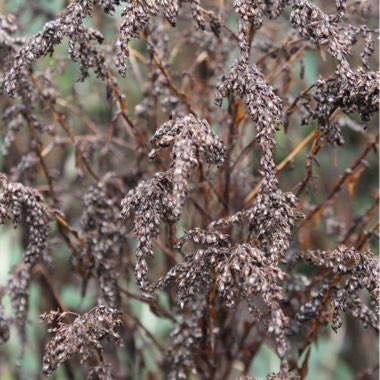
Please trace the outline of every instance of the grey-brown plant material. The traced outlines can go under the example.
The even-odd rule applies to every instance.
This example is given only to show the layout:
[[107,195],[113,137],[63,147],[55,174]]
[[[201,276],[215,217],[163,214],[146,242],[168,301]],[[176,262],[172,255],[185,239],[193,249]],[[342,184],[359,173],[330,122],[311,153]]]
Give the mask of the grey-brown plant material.
[[199,307],[199,303],[203,303],[201,299],[196,299],[193,304],[191,317],[183,321],[176,323],[170,333],[171,339],[171,343],[168,349],[168,364],[170,367],[170,371],[168,375],[168,379],[187,379],[187,372],[195,367],[195,362],[194,351],[200,351],[203,335],[202,328],[199,322],[202,318],[202,307]]
[[376,346],[379,332],[379,194],[378,127],[379,93],[377,4],[371,0],[219,0],[77,0],[50,2],[0,0],[0,378],[38,379],[44,376],[60,379],[146,380],[153,379],[207,380],[376,379],[379,369]]
[[[117,330],[122,323],[119,311],[105,306],[99,306],[80,316],[69,312],[58,312],[54,311],[41,315],[41,319],[51,325],[56,323],[56,327],[50,328],[48,331],[54,333],[54,337],[48,342],[43,360],[43,373],[47,375],[51,374],[58,366],[75,355],[79,355],[81,362],[85,361],[92,357],[97,355],[102,352],[102,346],[100,341],[105,338],[114,340],[116,344],[121,344],[120,337]],[[66,321],[71,317],[76,318],[70,323]]]
[[120,307],[120,293],[118,285],[119,268],[121,263],[121,254],[127,231],[124,223],[122,223],[119,217],[119,205],[122,198],[123,182],[112,173],[109,173],[95,185],[90,187],[83,198],[85,209],[81,219],[81,223],[82,229],[81,233],[83,240],[87,243],[83,252],[83,263],[89,275],[91,274],[98,279],[102,297],[109,306],[116,308]]
[[165,16],[171,25],[175,26],[180,6],[185,2],[190,3],[192,15],[198,28],[205,29],[205,22],[202,14],[199,0],[156,0],[137,0],[135,1],[129,1],[122,12],[123,21],[120,27],[120,35],[116,44],[117,52],[117,66],[121,75],[126,76],[126,63],[129,53],[128,42],[134,37],[139,37],[140,33],[149,25],[151,18],[158,15],[161,9],[165,15]]
[[134,211],[134,229],[138,239],[136,250],[136,259],[135,272],[137,283],[141,289],[145,291],[148,287],[149,282],[147,276],[148,272],[148,268],[145,255],[153,255],[153,240],[159,233],[160,221],[175,222],[176,219],[173,212],[174,208],[174,204],[171,194],[173,191],[173,182],[171,173],[163,172],[165,173],[156,173],[152,179],[145,181],[141,181],[136,188],[130,191],[122,201],[122,210],[121,215],[125,218],[131,215],[133,209]]
[[[314,252],[306,251],[303,255],[304,259],[316,265],[323,266],[331,269],[332,273],[336,276],[351,275],[341,284],[336,284],[333,289],[333,297],[334,312],[332,324],[332,328],[336,330],[343,325],[339,311],[350,310],[353,315],[361,320],[365,327],[369,325],[376,330],[379,331],[379,323],[377,314],[379,309],[378,299],[380,294],[379,281],[379,265],[378,261],[370,251],[360,252],[353,248],[348,248],[344,246],[340,246],[336,249],[328,252]],[[324,286],[318,294],[313,300],[311,304],[307,304],[301,308],[298,319],[305,318],[304,313],[318,299],[322,299],[325,295],[326,291],[332,291],[328,286]],[[366,306],[362,301],[358,293],[360,289],[365,289],[370,293],[371,302],[375,308],[374,312]],[[313,314],[309,310],[307,319],[313,318]],[[318,310],[314,307],[314,313]]]
[[219,167],[223,165],[225,154],[225,148],[222,141],[215,134],[206,120],[199,120],[190,114],[184,117],[169,121],[165,123],[156,131],[151,140],[158,148],[151,151],[149,155],[149,159],[153,159],[159,150],[163,148],[172,146],[171,156],[173,160],[172,173],[173,188],[172,193],[174,206],[173,215],[178,218],[182,212],[184,202],[188,194],[188,182],[193,170],[200,165],[201,160],[209,164],[215,164]]
[[131,211],[135,209],[134,224],[134,229],[138,239],[138,244],[136,250],[137,261],[135,270],[138,283],[142,290],[146,291],[148,283],[147,275],[148,271],[145,255],[153,255],[153,240],[159,233],[160,221],[166,221],[172,223],[178,220],[182,212],[183,206],[188,193],[188,181],[192,171],[199,165],[199,158],[210,164],[214,163],[219,166],[223,163],[225,151],[222,141],[214,134],[206,120],[197,120],[192,114],[174,121],[170,120],[162,125],[152,137],[152,142],[159,147],[151,151],[148,157],[152,160],[156,155],[158,151],[164,147],[173,146],[172,152],[173,166],[166,172],[157,174],[150,180],[141,183],[134,189],[129,192],[122,202],[122,216],[125,218],[131,215]]
[[[10,327],[9,322],[5,314],[4,306],[3,305],[1,301],[0,302],[0,341],[1,343],[5,343],[9,338],[10,334],[9,327]],[[3,289],[0,289],[0,294],[1,298],[3,297],[3,293],[4,293]]]
[[16,320],[17,326],[21,339],[25,341],[25,326],[28,312],[29,302],[29,287],[33,269],[39,261],[47,260],[47,244],[49,228],[49,223],[51,220],[51,213],[43,202],[42,196],[37,190],[24,186],[20,183],[10,183],[4,174],[0,174],[0,186],[2,191],[0,195],[0,224],[4,224],[9,220],[11,220],[15,228],[22,223],[28,232],[28,243],[20,264],[14,271],[10,277],[9,281],[8,290],[11,298]]

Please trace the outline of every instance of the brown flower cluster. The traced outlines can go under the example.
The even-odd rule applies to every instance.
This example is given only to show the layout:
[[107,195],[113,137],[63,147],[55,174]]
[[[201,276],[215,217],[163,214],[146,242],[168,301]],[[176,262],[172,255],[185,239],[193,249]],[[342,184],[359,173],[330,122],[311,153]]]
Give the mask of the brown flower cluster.
[[51,213],[43,202],[41,194],[34,189],[24,186],[20,183],[15,183],[9,182],[5,175],[0,174],[0,186],[2,190],[0,197],[0,224],[4,224],[9,220],[11,220],[15,228],[22,223],[26,228],[28,235],[28,240],[27,247],[22,257],[22,261],[11,276],[8,284],[7,291],[10,294],[20,336],[23,341],[25,338],[25,325],[27,317],[29,301],[29,286],[33,269],[39,261],[48,260],[47,244],[49,228],[49,223],[52,217]]
[[153,136],[152,141],[158,148],[151,151],[148,157],[152,160],[160,149],[172,146],[172,153],[173,165],[167,172],[157,173],[152,179],[140,182],[138,186],[129,192],[122,202],[122,217],[127,218],[134,209],[134,229],[138,239],[136,251],[137,260],[135,269],[138,285],[146,292],[148,284],[147,276],[148,268],[144,256],[153,254],[153,238],[158,237],[160,224],[163,221],[175,223],[181,215],[184,203],[188,193],[188,181],[192,172],[202,161],[219,165],[223,163],[225,151],[222,141],[215,136],[206,120],[198,120],[192,114],[188,116],[164,123]]
[[[105,306],[99,306],[80,316],[69,312],[60,312],[54,311],[41,315],[41,319],[51,325],[55,323],[56,327],[50,328],[49,332],[55,333],[53,339],[47,344],[45,354],[43,360],[43,373],[48,375],[55,371],[58,366],[72,357],[78,355],[82,363],[95,355],[101,355],[102,349],[101,341],[104,339],[113,339],[117,345],[121,343],[120,337],[117,331],[122,323],[119,311]],[[71,316],[75,319],[70,323],[66,322]]]
[[[6,360],[14,326],[20,337],[19,363],[12,370],[18,378],[23,378],[24,359],[30,338],[36,347],[46,347],[39,371],[51,376],[61,364],[68,378],[82,376],[91,379],[255,379],[252,366],[262,360],[262,346],[279,358],[278,369],[266,369],[267,380],[301,379],[312,375],[312,349],[329,326],[335,332],[346,325],[347,352],[337,358],[356,375],[375,373],[372,343],[379,332],[379,261],[375,251],[378,240],[377,148],[379,137],[376,126],[379,103],[379,73],[375,71],[377,30],[373,25],[368,1],[337,0],[329,9],[326,2],[303,0],[228,0],[224,1],[176,0],[71,0],[58,12],[46,10],[36,2],[21,1],[26,9],[6,1],[3,9],[14,9],[14,14],[0,14],[0,105],[2,136],[0,143],[0,223],[7,234],[13,224],[18,230],[16,248],[23,252],[0,291],[0,349]],[[30,335],[26,327],[36,328],[36,312],[50,327],[51,341],[38,331]],[[28,17],[44,26],[32,36],[24,22]],[[353,363],[354,349],[363,349],[363,358]],[[73,70],[80,74],[76,85]]]
[[118,283],[119,269],[122,262],[121,257],[124,243],[125,244],[127,231],[124,223],[121,222],[119,216],[120,211],[119,207],[123,192],[123,182],[112,173],[109,173],[96,184],[90,187],[83,198],[85,211],[82,216],[81,221],[82,229],[81,231],[82,237],[86,244],[82,254],[82,261],[86,268],[87,273],[85,280],[92,275],[98,280],[101,291],[103,301],[112,307],[116,308],[120,307],[120,293]]
[[25,45],[17,52],[12,68],[7,74],[4,80],[4,90],[11,96],[15,96],[22,80],[31,64],[40,57],[53,53],[55,46],[61,43],[64,37],[68,37],[69,41],[68,52],[71,59],[75,62],[80,62],[80,75],[79,80],[84,80],[88,75],[89,67],[94,68],[95,73],[101,79],[105,81],[107,74],[104,64],[104,57],[98,48],[91,46],[92,40],[101,43],[103,39],[102,35],[98,31],[84,26],[83,19],[92,12],[93,5],[92,1],[86,2],[76,1],[69,5],[62,16],[56,20],[49,22],[45,25],[42,31],[26,41]]

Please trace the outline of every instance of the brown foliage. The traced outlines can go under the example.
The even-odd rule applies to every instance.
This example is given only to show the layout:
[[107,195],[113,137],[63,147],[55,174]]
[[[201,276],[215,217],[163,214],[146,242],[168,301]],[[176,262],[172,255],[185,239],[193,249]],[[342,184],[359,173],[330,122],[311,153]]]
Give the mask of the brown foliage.
[[[366,18],[365,2],[337,1],[333,15],[306,0],[242,0],[201,3],[197,0],[126,0],[114,46],[98,31],[105,22],[118,22],[114,14],[124,0],[72,0],[56,19],[47,21],[40,32],[29,38],[20,37],[15,15],[0,15],[0,86],[2,90],[3,154],[8,159],[0,178],[0,224],[10,221],[24,231],[25,252],[0,295],[11,297],[15,318],[8,318],[0,302],[0,344],[9,340],[9,326],[14,323],[25,348],[31,283],[42,275],[49,297],[39,305],[42,319],[52,326],[53,338],[46,344],[42,372],[51,375],[63,362],[69,374],[74,356],[87,363],[88,378],[129,379],[142,373],[145,363],[143,350],[135,347],[140,334],[161,352],[157,365],[163,378],[186,379],[193,373],[204,379],[226,379],[238,375],[233,367],[238,361],[242,370],[239,379],[247,379],[256,348],[265,342],[274,348],[281,362],[278,374],[268,374],[267,379],[305,378],[311,346],[328,322],[335,331],[343,325],[343,312],[348,312],[378,334],[379,264],[368,243],[376,233],[379,222],[372,222],[379,198],[356,219],[340,222],[337,195],[347,183],[351,197],[368,166],[365,160],[376,148],[379,135],[373,136],[373,117],[378,113],[379,75],[372,69],[375,33],[368,25],[356,23],[359,14]],[[80,105],[78,94],[64,96],[54,82],[68,64],[66,59],[50,68],[39,64],[42,57],[56,54],[59,44],[68,40],[68,58],[79,64],[78,82],[91,81],[91,71],[105,90],[105,115],[93,116]],[[366,131],[371,137],[330,191],[312,206],[310,194],[318,182],[314,173],[317,157],[329,145],[343,152],[347,125],[361,138]],[[86,312],[68,311],[56,289],[79,277],[83,296],[89,289],[98,296],[95,307]],[[147,305],[155,315],[173,323],[167,350],[131,308],[131,298]],[[327,78],[321,70],[319,79],[301,91],[305,50],[334,61],[335,67]],[[304,136],[297,124],[311,124],[314,129],[280,164],[276,165],[277,132],[283,128]],[[129,95],[120,76],[134,77],[144,99],[131,111]],[[301,155],[310,140],[312,145],[296,175],[283,182],[279,173]],[[70,265],[53,277],[56,262],[55,245],[67,248]],[[71,148],[74,152],[76,174],[72,178],[66,174]],[[120,352],[126,353],[131,363],[126,376]],[[131,39],[140,39],[145,49],[132,48]],[[227,21],[233,15],[237,20],[237,32]],[[123,348],[107,345],[104,338],[110,338]],[[165,294],[169,303],[164,307],[158,294]],[[280,43],[280,25],[288,34]],[[236,60],[229,68],[226,61],[235,56]],[[318,234],[317,243],[311,244],[311,236]],[[136,283],[142,295],[131,291]],[[86,19],[93,20],[94,28],[89,27]],[[252,141],[251,124],[256,128]]]

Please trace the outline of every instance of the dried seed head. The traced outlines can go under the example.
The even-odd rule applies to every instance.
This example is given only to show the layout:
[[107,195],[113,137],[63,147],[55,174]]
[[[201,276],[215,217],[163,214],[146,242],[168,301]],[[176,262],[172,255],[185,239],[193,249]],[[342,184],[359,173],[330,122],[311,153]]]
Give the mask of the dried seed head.
[[[54,338],[46,345],[43,361],[43,374],[50,375],[56,370],[58,366],[74,356],[79,356],[82,363],[92,357],[96,356],[98,352],[102,352],[101,340],[105,338],[114,340],[120,346],[121,340],[117,330],[122,325],[121,314],[118,310],[105,306],[98,306],[81,316],[74,313],[53,311],[44,314],[39,317],[49,324],[55,324],[57,326],[48,330],[54,333]],[[72,323],[65,322],[71,316],[76,317]]]
[[110,306],[116,308],[120,307],[120,296],[118,284],[118,279],[120,267],[122,249],[126,242],[126,238],[127,230],[125,224],[119,218],[119,205],[122,198],[123,190],[123,184],[114,173],[109,173],[99,181],[99,183],[90,187],[84,196],[84,212],[81,219],[81,224],[82,228],[81,235],[82,239],[87,243],[83,251],[83,262],[89,271],[94,277],[98,279],[102,298]]
[[35,190],[24,186],[20,183],[12,183],[2,174],[0,174],[0,187],[3,191],[0,195],[0,224],[4,224],[7,220],[11,220],[16,228],[20,224],[25,214],[25,225],[28,232],[28,242],[26,250],[23,255],[20,266],[11,277],[9,281],[8,289],[16,316],[16,320],[20,337],[24,342],[25,336],[25,325],[27,316],[28,308],[29,286],[32,270],[39,261],[47,258],[47,243],[49,227],[49,223],[52,217],[50,212],[43,202],[41,194]]
[[225,148],[221,139],[219,139],[211,129],[206,120],[199,120],[190,114],[182,118],[179,118],[174,121],[171,120],[165,123],[157,130],[152,138],[152,143],[159,148],[150,152],[150,158],[154,157],[160,149],[172,146],[172,151],[171,156],[173,160],[172,178],[173,182],[173,198],[174,208],[173,212],[176,218],[181,214],[184,202],[188,192],[188,181],[191,174],[195,167],[199,165],[200,160],[203,160],[209,164],[215,164],[220,167],[223,164],[225,156]]

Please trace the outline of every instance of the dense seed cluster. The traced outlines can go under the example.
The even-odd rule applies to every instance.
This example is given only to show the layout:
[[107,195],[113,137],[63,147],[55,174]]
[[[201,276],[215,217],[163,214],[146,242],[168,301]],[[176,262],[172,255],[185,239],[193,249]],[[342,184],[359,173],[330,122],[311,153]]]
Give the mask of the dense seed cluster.
[[[311,4],[304,0],[291,1],[292,9],[290,21],[302,36],[314,43],[319,47],[328,44],[328,52],[339,61],[334,77],[326,79],[322,77],[318,80],[314,97],[316,104],[314,109],[307,108],[309,113],[308,122],[312,118],[317,119],[321,126],[321,131],[325,136],[326,140],[334,145],[343,145],[344,141],[340,128],[334,119],[334,112],[341,109],[347,114],[358,112],[365,128],[368,121],[378,109],[379,99],[378,74],[371,70],[369,63],[369,57],[373,54],[374,50],[372,31],[364,26],[355,27],[347,24],[341,25],[341,19],[347,8],[347,1],[337,1],[337,9],[339,17],[335,15],[328,15],[315,5]],[[353,47],[357,42],[361,33],[364,39],[364,48],[361,54],[363,66],[353,69],[349,64],[348,59]]]
[[330,118],[334,111],[339,107],[347,114],[354,112],[359,113],[362,122],[365,128],[371,117],[377,112],[379,100],[378,77],[375,72],[364,70],[361,66],[353,72],[347,65],[343,64],[336,68],[336,78],[329,80],[320,79],[317,83],[317,88],[314,96],[317,103],[316,108],[312,115],[320,122],[322,127],[326,129],[330,129],[332,123]]
[[121,215],[125,218],[130,217],[133,210],[134,230],[138,240],[136,250],[136,259],[135,272],[137,283],[142,290],[146,291],[149,282],[147,278],[148,270],[147,264],[145,258],[146,255],[153,255],[153,240],[159,233],[160,223],[163,221],[170,222],[174,222],[175,218],[173,212],[174,206],[171,194],[173,190],[172,178],[171,173],[156,173],[152,179],[145,181],[141,181],[136,188],[130,191],[122,201],[122,210]]
[[243,99],[247,107],[247,111],[249,115],[256,124],[257,135],[257,139],[262,151],[261,165],[266,179],[267,186],[273,186],[276,181],[274,172],[275,164],[273,156],[274,150],[276,146],[274,135],[281,121],[282,107],[281,99],[274,93],[273,89],[265,80],[263,75],[257,67],[238,62],[228,71],[227,75],[223,76],[217,90],[216,104],[220,106],[224,97],[232,96],[236,94]]
[[261,314],[255,306],[256,297],[261,297],[270,311],[271,319],[268,329],[276,338],[278,354],[283,361],[283,370],[287,370],[287,364],[284,360],[287,349],[287,342],[284,331],[288,321],[279,304],[283,297],[282,289],[279,284],[284,280],[285,274],[282,270],[272,264],[269,258],[260,250],[248,244],[238,245],[231,247],[225,236],[217,233],[197,231],[191,231],[187,237],[206,247],[186,256],[184,261],[171,269],[166,276],[158,281],[155,286],[159,287],[166,286],[174,281],[177,286],[178,292],[177,296],[179,304],[183,308],[186,302],[199,294],[207,294],[214,283],[219,293],[225,300],[229,307],[234,307],[235,301],[241,296],[247,301],[250,311],[257,315]]
[[224,158],[225,151],[222,141],[214,134],[206,121],[196,119],[192,114],[188,116],[164,123],[156,132],[152,138],[152,142],[159,147],[151,151],[149,156],[152,160],[160,149],[172,146],[173,167],[166,172],[158,173],[150,180],[140,182],[138,186],[129,192],[122,202],[122,217],[127,218],[134,209],[134,229],[138,239],[136,253],[137,261],[135,270],[139,286],[146,291],[148,283],[147,278],[148,270],[144,255],[153,255],[153,240],[159,233],[159,228],[162,221],[170,223],[177,221],[181,214],[185,200],[188,194],[188,180],[194,168],[198,166],[201,161],[222,165]]
[[20,183],[10,183],[2,173],[0,176],[0,184],[2,191],[0,195],[0,223],[3,224],[10,219],[16,228],[21,222],[25,222],[25,225],[29,233],[29,239],[27,247],[22,260],[27,264],[35,265],[37,261],[47,255],[47,242],[49,227],[49,222],[51,219],[51,213],[43,202],[41,194],[36,190],[24,186]]
[[[328,52],[340,61],[342,61],[349,53],[352,42],[349,34],[339,33],[337,28],[337,24],[341,19],[335,15],[330,16],[324,13],[319,7],[304,0],[291,0],[292,9],[290,21],[298,31],[300,35],[310,40],[319,47],[328,44]],[[342,6],[342,2],[338,2],[338,10],[340,14],[344,8]]]
[[169,359],[168,364],[170,368],[168,379],[172,380],[187,379],[189,375],[195,367],[194,359],[194,351],[201,350],[202,339],[204,335],[201,325],[204,315],[202,315],[202,310],[204,306],[201,301],[198,299],[193,302],[190,318],[175,324],[170,334],[171,340],[170,346],[168,347],[167,356]]
[[40,260],[46,260],[48,256],[47,251],[47,244],[49,228],[49,223],[51,220],[51,213],[43,202],[41,194],[36,190],[24,186],[20,183],[11,183],[2,173],[0,176],[0,186],[2,190],[0,197],[0,224],[3,224],[9,220],[11,220],[15,228],[22,223],[25,227],[28,234],[28,240],[27,247],[22,257],[22,261],[20,265],[11,276],[8,286],[8,292],[10,294],[20,336],[24,341],[25,337],[25,325],[28,311],[29,299],[29,285],[33,269]]
[[114,308],[120,307],[120,293],[118,285],[119,268],[121,264],[122,250],[126,240],[126,236],[127,232],[125,224],[119,218],[119,207],[123,192],[123,184],[114,174],[110,174],[101,179],[97,185],[91,186],[83,198],[84,204],[84,213],[81,220],[83,240],[87,243],[83,252],[83,259],[90,276],[90,272],[98,280],[102,298],[108,305]]
[[222,141],[214,133],[206,120],[199,120],[190,114],[184,117],[169,121],[163,124],[154,134],[151,141],[159,148],[152,150],[149,157],[153,159],[159,150],[166,147],[172,147],[171,156],[173,161],[172,170],[173,192],[172,194],[174,207],[173,212],[175,218],[178,218],[182,212],[184,202],[188,194],[188,183],[190,176],[196,167],[203,161],[209,164],[215,164],[219,167],[223,165],[225,154],[225,148]]
[[280,259],[288,248],[291,228],[299,215],[293,211],[297,200],[292,193],[283,193],[278,187],[278,182],[276,178],[274,154],[276,143],[274,136],[281,122],[282,114],[282,101],[274,92],[273,88],[265,81],[264,77],[257,67],[249,65],[238,61],[222,79],[217,91],[216,104],[221,105],[222,97],[237,95],[243,99],[250,117],[256,124],[257,134],[256,138],[262,151],[260,162],[264,179],[262,188],[252,209],[249,216],[250,221],[258,236],[265,243],[268,237],[271,244],[269,251],[275,262]]
[[342,325],[341,312],[350,311],[354,317],[360,319],[365,327],[370,326],[377,331],[379,330],[379,321],[378,314],[366,305],[360,294],[362,289],[368,290],[373,305],[378,309],[379,289],[378,281],[379,273],[378,260],[374,258],[372,251],[360,252],[353,248],[348,248],[344,246],[340,246],[336,249],[331,251],[322,252],[318,252],[307,251],[302,254],[302,258],[315,265],[331,269],[331,275],[324,278],[319,287],[312,290],[310,300],[301,306],[296,316],[298,322],[303,323],[309,320],[314,320],[325,321],[329,320],[331,313],[331,307],[333,308],[332,321],[332,327],[336,332]]
[[15,34],[18,29],[16,22],[15,16],[11,14],[5,15],[0,14],[0,45],[4,53],[0,57],[1,68],[0,69],[0,88],[4,87],[3,86],[4,76],[7,72],[12,66],[13,62],[13,56],[26,40],[24,38],[16,37]]
[[[43,360],[43,373],[48,376],[61,364],[74,356],[79,356],[82,363],[102,352],[102,347],[101,340],[106,339],[115,341],[116,344],[121,344],[119,333],[117,331],[122,324],[121,313],[115,309],[105,306],[99,306],[82,315],[77,315],[70,312],[63,312],[53,311],[44,314],[39,317],[50,325],[54,324],[57,326],[49,329],[49,332],[54,333],[54,337],[48,342]],[[71,323],[68,321],[71,316],[75,318]]]
[[92,46],[93,40],[100,44],[103,40],[101,33],[91,28],[87,27],[83,24],[83,19],[92,13],[93,1],[85,2],[75,1],[68,6],[61,17],[53,21],[46,23],[42,31],[30,38],[25,43],[15,56],[13,66],[4,79],[4,89],[10,96],[14,97],[21,86],[20,82],[26,74],[26,72],[33,62],[39,58],[53,53],[55,46],[61,43],[64,37],[68,37],[69,40],[68,51],[70,58],[75,62],[79,62],[80,66],[80,75],[79,80],[84,80],[89,74],[89,68],[93,68],[97,76],[103,80],[107,81],[107,70],[105,66],[105,58],[102,52],[96,47]]
[[[103,380],[146,378],[256,380],[251,370],[262,356],[261,347],[274,351],[281,361],[276,371],[265,376],[269,380],[297,379],[311,377],[310,352],[328,324],[336,332],[343,324],[350,327],[345,333],[356,344],[360,341],[349,324],[361,321],[373,341],[379,330],[379,260],[372,250],[378,234],[377,214],[379,198],[374,190],[376,166],[372,157],[379,140],[373,120],[378,112],[379,96],[375,41],[379,30],[373,28],[369,1],[338,0],[326,11],[323,2],[304,0],[71,0],[55,15],[32,0],[25,11],[13,4],[16,14],[0,15],[0,107],[3,137],[0,182],[0,225],[9,221],[23,230],[19,241],[24,253],[0,293],[0,344],[9,340],[13,325],[17,328],[22,342],[15,376],[22,379],[21,364],[27,343],[26,324],[34,287],[41,295],[33,307],[52,328],[55,337],[47,343],[41,371],[50,376],[62,363],[67,377],[81,376]],[[33,9],[32,21],[45,21],[41,31],[27,39],[19,35],[28,29],[23,22]],[[79,80],[87,83],[75,86],[66,56],[79,65]],[[362,346],[369,363],[357,361],[364,371],[371,363],[369,343]],[[46,345],[45,336],[35,333],[33,347]],[[13,306],[14,318],[7,315],[7,302]],[[54,213],[56,223],[50,233],[49,226]],[[113,74],[113,64],[118,70],[124,78]],[[68,43],[68,53],[57,46]],[[328,145],[333,144],[334,164]],[[52,207],[45,206],[40,191]],[[80,298],[70,285],[81,290]]]

